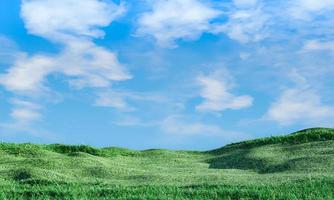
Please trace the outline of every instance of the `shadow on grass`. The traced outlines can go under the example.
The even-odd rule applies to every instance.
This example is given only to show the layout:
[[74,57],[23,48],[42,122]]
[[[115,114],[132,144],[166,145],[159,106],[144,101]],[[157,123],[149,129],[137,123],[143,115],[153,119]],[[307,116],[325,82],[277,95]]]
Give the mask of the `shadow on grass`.
[[255,158],[250,156],[250,150],[248,149],[240,149],[221,155],[216,155],[216,157],[212,159],[206,160],[210,164],[208,168],[219,169],[230,169],[251,170],[261,174],[270,173],[282,172],[287,171],[292,169],[290,168],[294,165],[293,163],[297,160],[290,160],[286,162],[279,164],[275,165],[271,164],[266,160],[265,159]]
[[[274,164],[265,159],[257,158],[251,156],[251,148],[249,149],[236,149],[226,152],[222,154],[215,154],[214,153],[215,157],[206,161],[206,162],[210,164],[208,168],[217,169],[231,169],[250,170],[261,174],[294,171],[309,171],[320,166],[327,166],[327,170],[330,168],[332,160],[330,156],[323,155],[319,153],[319,155],[314,155],[291,158],[281,163]],[[291,151],[289,148],[284,151]]]

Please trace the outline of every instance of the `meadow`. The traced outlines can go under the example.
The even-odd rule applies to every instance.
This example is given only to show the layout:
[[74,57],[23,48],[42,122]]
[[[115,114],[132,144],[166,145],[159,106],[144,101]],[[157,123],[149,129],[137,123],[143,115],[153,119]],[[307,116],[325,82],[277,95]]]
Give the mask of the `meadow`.
[[0,199],[163,199],[297,199],[308,199],[312,200],[321,199],[334,199],[334,129],[324,128],[311,128],[287,135],[258,139],[231,144],[215,150],[201,152],[197,151],[176,151],[157,149],[138,151],[114,147],[106,148],[98,148],[82,145],[70,145],[54,144],[48,145],[0,143]]

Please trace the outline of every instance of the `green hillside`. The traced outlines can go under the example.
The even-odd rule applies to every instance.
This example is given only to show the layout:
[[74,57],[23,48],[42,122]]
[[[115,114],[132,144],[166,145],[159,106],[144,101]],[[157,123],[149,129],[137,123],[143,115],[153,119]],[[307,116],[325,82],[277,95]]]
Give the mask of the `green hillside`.
[[334,129],[315,128],[301,131],[285,136],[267,138],[248,141],[228,145],[219,149],[204,152],[186,151],[153,150],[137,151],[119,148],[103,148],[99,149],[87,146],[72,146],[57,144],[47,145],[0,143],[0,181],[1,185],[0,199],[283,199],[334,199]]

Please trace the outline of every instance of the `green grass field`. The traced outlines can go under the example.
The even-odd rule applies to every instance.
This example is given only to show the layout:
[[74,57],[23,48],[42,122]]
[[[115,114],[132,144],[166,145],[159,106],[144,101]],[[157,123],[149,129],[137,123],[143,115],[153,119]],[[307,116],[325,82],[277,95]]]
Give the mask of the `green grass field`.
[[315,128],[302,131],[285,136],[267,138],[248,141],[228,145],[219,149],[204,152],[186,151],[154,150],[136,151],[118,148],[105,148],[99,149],[87,146],[51,145],[17,144],[0,143],[0,181],[1,185],[0,199],[280,199],[284,200],[289,199],[334,199],[334,129]]

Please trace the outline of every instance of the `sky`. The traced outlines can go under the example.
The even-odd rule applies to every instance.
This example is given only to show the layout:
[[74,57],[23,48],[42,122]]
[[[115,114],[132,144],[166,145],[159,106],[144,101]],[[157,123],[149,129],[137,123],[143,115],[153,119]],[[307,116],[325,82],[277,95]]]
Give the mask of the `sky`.
[[217,148],[229,143],[250,139],[288,133],[310,127],[333,127],[334,113],[334,0],[131,0],[0,0],[0,140],[6,142],[59,143],[92,145],[98,147],[115,146],[136,149],[163,148],[175,149],[206,150]]

